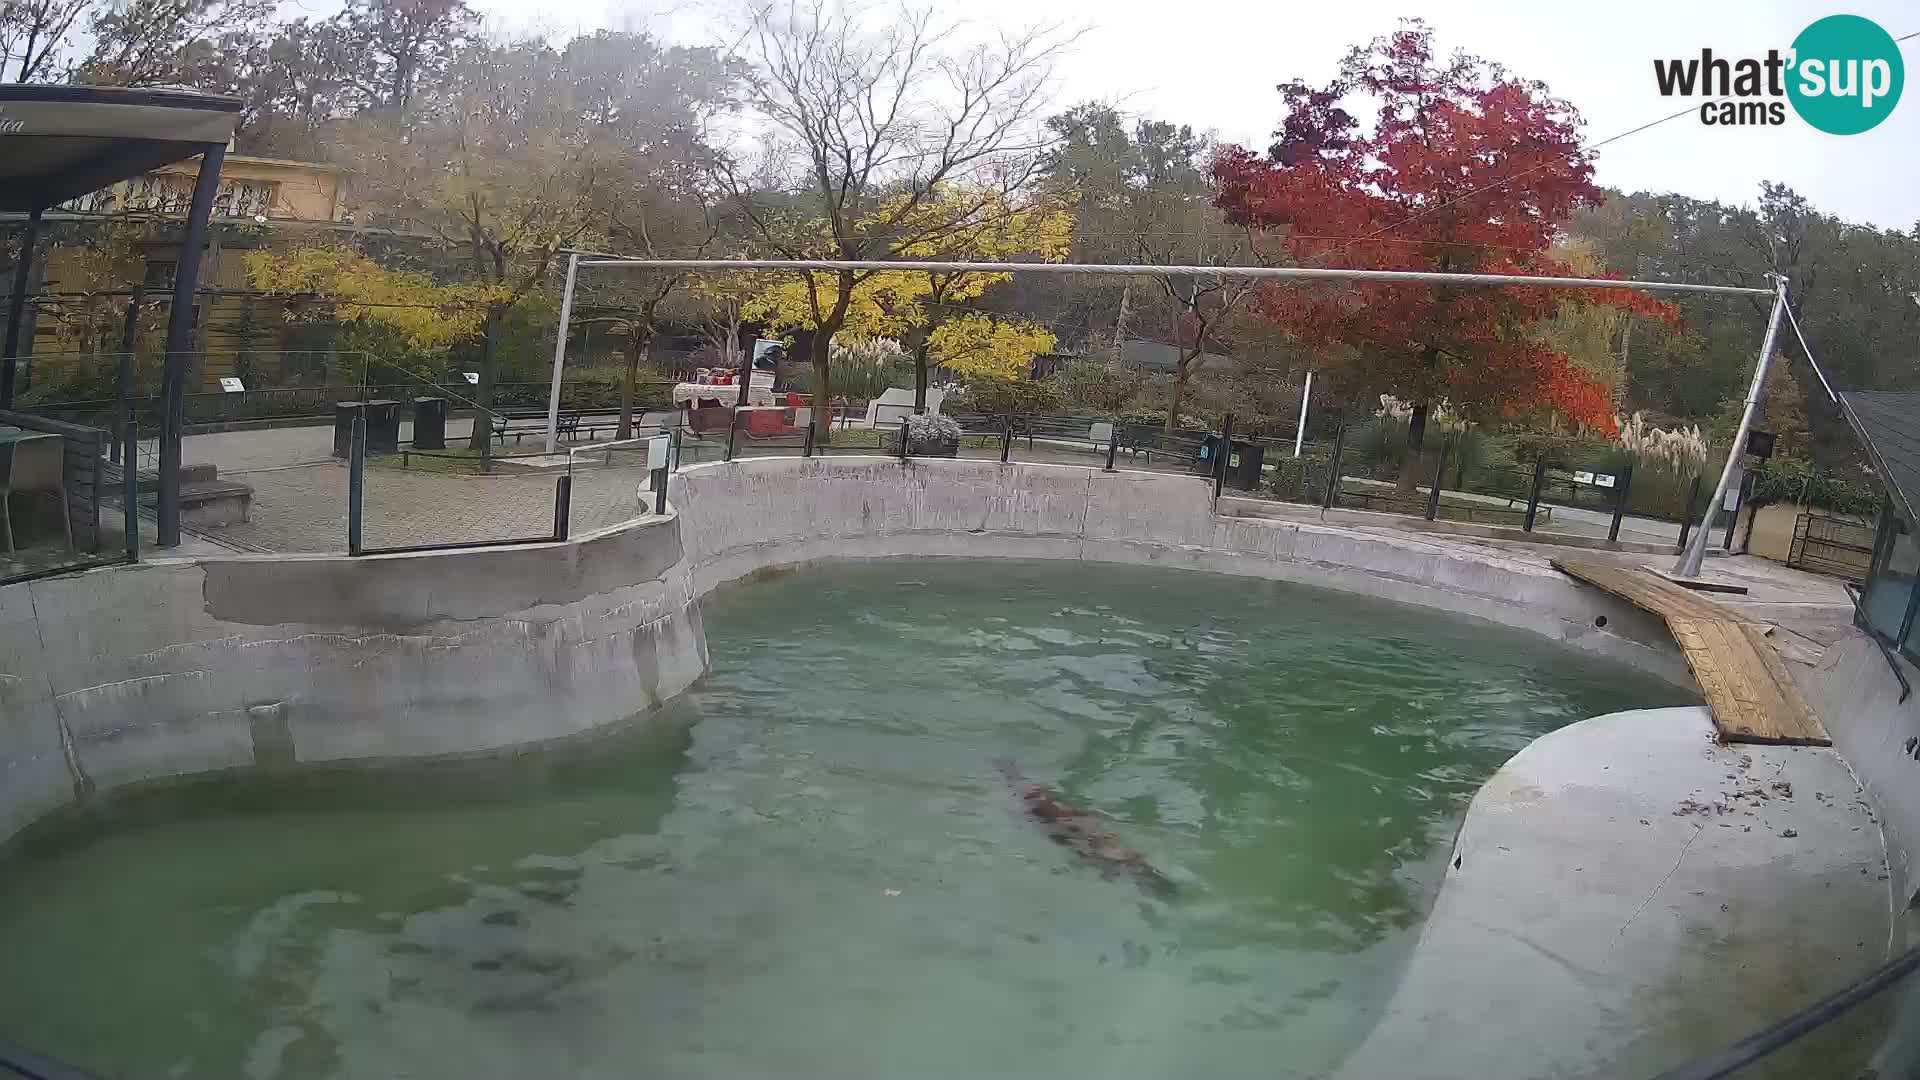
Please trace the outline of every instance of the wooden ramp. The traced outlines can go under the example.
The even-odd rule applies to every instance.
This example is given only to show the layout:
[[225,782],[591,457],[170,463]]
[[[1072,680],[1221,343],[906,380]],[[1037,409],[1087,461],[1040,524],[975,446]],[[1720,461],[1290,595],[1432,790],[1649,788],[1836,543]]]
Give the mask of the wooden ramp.
[[1800,695],[1778,651],[1765,639],[1769,629],[1645,569],[1595,561],[1553,559],[1551,565],[1564,573],[1622,598],[1663,619],[1676,640],[1709,705],[1716,728],[1726,742],[1832,745],[1822,723]]

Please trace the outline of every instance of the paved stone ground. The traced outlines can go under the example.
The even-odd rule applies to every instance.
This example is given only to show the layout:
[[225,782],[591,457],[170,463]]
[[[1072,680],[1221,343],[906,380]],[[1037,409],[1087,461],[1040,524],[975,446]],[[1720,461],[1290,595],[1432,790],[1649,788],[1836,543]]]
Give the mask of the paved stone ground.
[[[315,426],[194,435],[183,440],[183,459],[189,464],[214,463],[221,476],[249,484],[254,490],[249,522],[206,531],[207,535],[246,547],[285,552],[334,552],[346,550],[348,469],[331,457],[331,427]],[[366,546],[378,547],[543,537],[552,534],[557,474],[498,473],[484,476],[377,467],[367,469],[363,535]],[[646,470],[616,463],[576,471],[569,526],[575,533],[617,524],[643,513],[639,492]],[[464,438],[469,429],[464,421],[449,424],[449,443]],[[402,442],[410,440],[410,431],[403,425]]]
[[[249,523],[205,531],[207,537],[254,549],[291,552],[345,551],[347,540],[347,469],[331,456],[332,427],[319,425],[187,436],[182,447],[187,464],[214,463],[221,475],[253,486],[254,498]],[[552,534],[556,471],[482,476],[370,466],[367,473],[365,544],[376,547],[543,537]],[[637,456],[615,454],[609,467],[597,457],[583,457],[575,474],[569,528],[574,534],[615,525],[645,513],[652,500],[641,493],[648,477]],[[1714,560],[1712,565],[1747,576],[1749,586],[1762,581],[1798,594],[1765,597],[1781,606],[1806,605],[1821,622],[1831,621],[1833,609],[1850,603],[1836,581],[1756,560]],[[1011,460],[1099,467],[1105,463],[1104,448],[1042,439],[1031,446],[1016,439]],[[717,461],[725,452],[724,437],[683,438],[683,462]],[[735,441],[737,456],[792,455],[801,452],[795,440],[742,440]],[[1566,531],[1605,533],[1607,516],[1588,511],[1557,513],[1555,527]],[[1673,541],[1678,527],[1630,518],[1622,539]],[[1183,461],[1121,454],[1120,469],[1189,473]],[[1493,539],[1452,538],[1493,552],[1542,551]],[[448,444],[461,445],[471,428],[466,420],[448,423]],[[988,449],[964,448],[963,457],[997,459],[998,446]],[[1671,558],[1631,557],[1632,561],[1664,566]],[[834,453],[881,454],[875,449],[835,448]],[[410,424],[401,424],[401,443],[411,442]],[[1404,535],[1387,524],[1377,530]],[[649,414],[646,421],[669,420]]]
[[[205,531],[209,537],[248,549],[288,552],[344,552],[347,544],[347,468],[331,456],[332,427],[318,425],[192,435],[182,442],[186,464],[213,464],[221,477],[246,483],[255,490],[248,523]],[[373,466],[367,470],[363,538],[368,547],[533,538],[552,534],[557,470],[532,473],[501,472],[485,476]],[[610,466],[597,457],[584,457],[575,473],[569,526],[573,534],[613,526],[645,513],[652,499],[641,495],[648,476],[635,457],[615,455]],[[1011,458],[1016,461],[1098,466],[1105,463],[1102,449],[1016,441]],[[792,440],[739,440],[734,447],[738,456],[797,455],[801,447]],[[689,463],[719,459],[725,452],[724,438],[686,439],[683,460]],[[1186,473],[1182,464],[1157,458],[1150,462],[1121,455],[1120,467]],[[466,420],[449,422],[448,444],[462,444],[471,428]],[[967,457],[997,458],[998,448],[963,450]],[[401,425],[402,445],[411,441],[410,425]],[[878,450],[846,448],[835,452],[873,454]],[[507,453],[531,451],[537,439]]]

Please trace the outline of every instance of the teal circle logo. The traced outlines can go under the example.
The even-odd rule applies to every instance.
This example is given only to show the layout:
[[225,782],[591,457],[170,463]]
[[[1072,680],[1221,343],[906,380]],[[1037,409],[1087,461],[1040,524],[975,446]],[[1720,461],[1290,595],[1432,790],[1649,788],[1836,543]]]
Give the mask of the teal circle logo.
[[1854,15],[1835,15],[1818,20],[1803,30],[1793,42],[1793,66],[1787,82],[1787,94],[1796,112],[1813,127],[1830,134],[1851,135],[1871,130],[1889,115],[1898,101],[1905,81],[1902,56],[1893,37],[1873,21]]

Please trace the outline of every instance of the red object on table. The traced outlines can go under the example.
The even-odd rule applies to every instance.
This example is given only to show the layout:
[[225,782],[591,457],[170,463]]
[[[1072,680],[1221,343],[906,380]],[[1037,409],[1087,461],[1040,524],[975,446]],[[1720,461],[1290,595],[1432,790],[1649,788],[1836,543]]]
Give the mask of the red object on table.
[[793,428],[784,409],[768,408],[750,408],[740,410],[746,417],[745,430],[752,435],[771,435],[789,433]]

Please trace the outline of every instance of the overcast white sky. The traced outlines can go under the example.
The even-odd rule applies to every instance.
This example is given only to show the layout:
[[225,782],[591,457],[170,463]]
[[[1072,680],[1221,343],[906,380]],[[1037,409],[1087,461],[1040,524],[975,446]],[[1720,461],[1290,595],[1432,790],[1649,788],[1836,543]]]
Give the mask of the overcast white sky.
[[[1896,37],[1920,30],[1920,0],[1846,0],[1844,5],[1786,0],[1616,0],[1577,4],[1530,0],[969,0],[963,5],[937,4],[941,16],[1019,28],[1044,20],[1087,29],[1060,69],[1056,97],[1061,107],[1089,99],[1105,99],[1133,112],[1214,131],[1222,139],[1264,148],[1279,114],[1275,83],[1295,77],[1324,82],[1347,47],[1393,29],[1400,17],[1418,14],[1434,26],[1443,48],[1464,47],[1527,77],[1540,79],[1583,112],[1589,141],[1598,141],[1678,110],[1685,102],[1659,96],[1652,73],[1653,58],[1697,56],[1703,45],[1733,59],[1785,48],[1809,22],[1842,11],[1871,18]],[[1892,116],[1869,133],[1844,137],[1821,134],[1791,114],[1785,127],[1711,128],[1688,115],[1601,149],[1597,177],[1603,185],[1752,203],[1762,180],[1784,181],[1828,213],[1885,227],[1909,229],[1920,223],[1920,78],[1920,37],[1904,43],[1909,86]],[[545,0],[474,0],[494,30],[566,34],[605,26],[638,24],[681,42],[717,40],[712,2],[660,0],[652,7],[587,0],[562,16]]]

